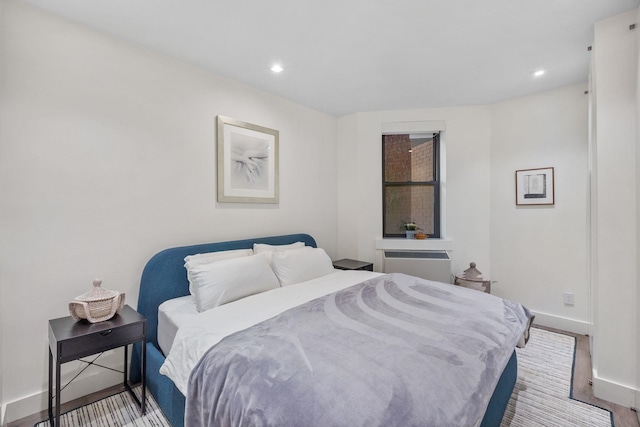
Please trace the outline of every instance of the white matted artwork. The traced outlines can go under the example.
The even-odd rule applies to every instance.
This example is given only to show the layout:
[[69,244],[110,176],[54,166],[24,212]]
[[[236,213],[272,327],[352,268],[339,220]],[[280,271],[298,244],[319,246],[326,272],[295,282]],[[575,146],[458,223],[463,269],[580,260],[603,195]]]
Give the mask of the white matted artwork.
[[516,171],[516,205],[554,205],[554,167],[547,168],[529,169]]
[[217,116],[218,152],[218,202],[274,203],[278,203],[278,153],[279,131],[221,116]]

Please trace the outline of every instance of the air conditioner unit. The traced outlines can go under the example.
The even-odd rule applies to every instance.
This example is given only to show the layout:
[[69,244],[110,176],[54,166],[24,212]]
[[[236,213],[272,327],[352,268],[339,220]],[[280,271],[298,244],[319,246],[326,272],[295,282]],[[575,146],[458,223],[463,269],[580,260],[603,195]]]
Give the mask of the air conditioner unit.
[[447,283],[452,283],[451,263],[451,259],[446,251],[408,251],[384,250],[384,273],[403,273],[430,280]]

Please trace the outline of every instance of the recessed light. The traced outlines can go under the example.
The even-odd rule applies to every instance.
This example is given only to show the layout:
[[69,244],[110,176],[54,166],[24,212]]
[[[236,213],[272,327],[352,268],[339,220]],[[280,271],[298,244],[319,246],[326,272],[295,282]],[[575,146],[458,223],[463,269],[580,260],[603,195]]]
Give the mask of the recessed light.
[[546,70],[541,69],[541,70],[534,71],[533,73],[532,73],[534,77],[540,77],[546,74]]
[[271,67],[271,71],[276,72],[274,73],[279,73],[283,71],[283,67],[278,64],[276,64]]

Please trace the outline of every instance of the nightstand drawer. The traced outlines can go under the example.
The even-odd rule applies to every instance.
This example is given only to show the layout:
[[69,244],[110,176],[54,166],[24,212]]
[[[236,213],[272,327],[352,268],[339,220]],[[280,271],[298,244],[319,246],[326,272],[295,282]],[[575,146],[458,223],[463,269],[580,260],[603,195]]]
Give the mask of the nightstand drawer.
[[129,325],[105,330],[77,337],[73,339],[59,342],[59,352],[58,357],[62,363],[132,343],[143,339],[145,333],[143,321]]

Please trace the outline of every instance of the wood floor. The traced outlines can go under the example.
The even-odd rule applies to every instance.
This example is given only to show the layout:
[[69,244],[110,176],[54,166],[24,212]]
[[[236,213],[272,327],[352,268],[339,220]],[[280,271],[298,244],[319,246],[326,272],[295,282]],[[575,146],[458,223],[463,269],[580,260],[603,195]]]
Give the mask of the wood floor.
[[573,383],[573,398],[611,411],[614,417],[614,423],[615,427],[640,427],[637,413],[629,408],[624,407],[594,397],[591,385],[592,375],[591,357],[589,347],[589,337],[585,335],[581,335],[550,328],[541,328],[555,332],[565,334],[571,336],[576,337],[576,353]]
[[[576,337],[576,356],[573,383],[573,398],[609,410],[613,413],[615,427],[640,427],[636,413],[630,409],[602,400],[595,398],[592,391],[591,384],[592,377],[591,360],[588,336],[575,334],[550,328],[543,328],[551,331]],[[70,410],[93,402],[108,396],[124,391],[124,386],[118,385],[101,391],[63,405],[61,412],[66,412]],[[42,412],[7,424],[7,427],[33,427],[35,423],[45,420],[47,416],[46,410]]]

